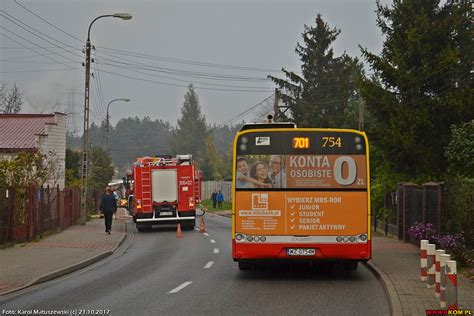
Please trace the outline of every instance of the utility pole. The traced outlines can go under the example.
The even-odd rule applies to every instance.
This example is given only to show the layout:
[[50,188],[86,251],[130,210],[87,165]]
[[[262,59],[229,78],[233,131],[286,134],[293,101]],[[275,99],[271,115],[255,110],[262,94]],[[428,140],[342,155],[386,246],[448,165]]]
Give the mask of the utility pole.
[[86,48],[85,55],[86,53],[85,66],[85,84],[84,107],[84,114],[83,137],[83,148],[82,171],[82,189],[81,202],[80,223],[85,224],[86,218],[87,197],[88,185],[87,187],[88,169],[88,150],[89,146],[88,142],[89,138],[89,102],[90,80],[90,56],[91,46],[89,32],[90,34],[90,26],[87,40],[86,44]]
[[129,20],[133,17],[127,13],[116,13],[112,14],[102,15],[95,18],[89,25],[87,38],[85,56],[86,54],[85,67],[86,72],[85,75],[85,83],[84,106],[84,115],[83,138],[83,148],[82,171],[82,185],[81,206],[79,222],[85,225],[86,219],[87,198],[88,188],[87,180],[88,176],[88,171],[89,133],[89,102],[90,80],[90,67],[91,57],[90,59],[91,49],[90,34],[91,28],[94,22],[101,18],[110,17],[119,18],[123,20]]
[[280,120],[279,115],[279,105],[278,107],[279,101],[279,93],[277,88],[275,88],[274,108],[274,116],[273,120],[276,122]]
[[364,110],[365,102],[363,98],[361,97],[359,97],[358,104],[359,120],[359,125],[358,129],[362,131],[364,128]]

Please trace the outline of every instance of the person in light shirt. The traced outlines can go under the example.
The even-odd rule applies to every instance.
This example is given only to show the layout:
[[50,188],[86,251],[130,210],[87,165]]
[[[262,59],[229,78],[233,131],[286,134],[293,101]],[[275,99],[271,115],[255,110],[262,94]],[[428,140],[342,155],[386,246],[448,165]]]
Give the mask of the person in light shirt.
[[286,174],[284,170],[284,161],[282,156],[280,155],[271,155],[270,160],[270,171],[268,174],[268,178],[270,179],[273,188],[286,188]]

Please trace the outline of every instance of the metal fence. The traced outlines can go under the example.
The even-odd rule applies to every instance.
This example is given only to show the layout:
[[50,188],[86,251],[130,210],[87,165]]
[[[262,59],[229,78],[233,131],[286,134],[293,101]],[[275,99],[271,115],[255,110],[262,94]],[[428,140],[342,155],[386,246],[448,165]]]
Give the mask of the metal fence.
[[474,212],[474,182],[470,181],[451,181],[453,182],[427,183],[420,186],[413,183],[399,183],[396,191],[388,192],[385,197],[384,208],[387,210],[382,217],[377,218],[373,217],[372,222],[375,229],[388,235],[392,235],[406,242],[416,242],[411,240],[407,230],[416,223],[431,223],[436,231],[440,233],[463,233],[466,240],[466,246],[473,248],[474,246]]
[[72,225],[78,220],[80,212],[80,188],[75,188],[60,190],[59,187],[51,188],[31,187],[27,189],[9,188],[4,188],[0,187],[0,244],[15,242],[29,241],[34,239],[49,231],[62,230]]

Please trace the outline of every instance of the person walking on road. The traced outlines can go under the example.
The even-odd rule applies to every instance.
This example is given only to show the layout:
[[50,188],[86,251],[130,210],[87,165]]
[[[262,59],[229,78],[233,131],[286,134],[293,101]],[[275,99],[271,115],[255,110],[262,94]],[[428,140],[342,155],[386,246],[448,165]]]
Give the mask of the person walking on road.
[[220,209],[222,209],[222,205],[224,200],[224,197],[220,190],[219,191],[217,194],[216,198],[219,210]]
[[216,207],[217,201],[217,194],[216,190],[214,190],[211,196],[212,203],[213,205],[213,209],[217,208]]
[[117,209],[117,202],[114,196],[110,187],[106,187],[106,189],[105,193],[101,196],[100,211],[104,214],[105,228],[105,232],[110,235],[111,234],[112,220],[114,214],[116,213]]

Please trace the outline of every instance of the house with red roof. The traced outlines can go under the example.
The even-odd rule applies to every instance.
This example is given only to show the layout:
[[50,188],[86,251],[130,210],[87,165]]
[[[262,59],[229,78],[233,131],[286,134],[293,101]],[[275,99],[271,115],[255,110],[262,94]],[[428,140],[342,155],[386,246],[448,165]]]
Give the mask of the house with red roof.
[[58,174],[46,183],[52,186],[59,184],[60,189],[63,189],[65,184],[65,164],[66,142],[66,114],[56,112],[53,114],[0,114],[0,159],[11,159],[20,152],[28,151],[31,152],[39,152],[50,157],[54,155],[58,165]]

